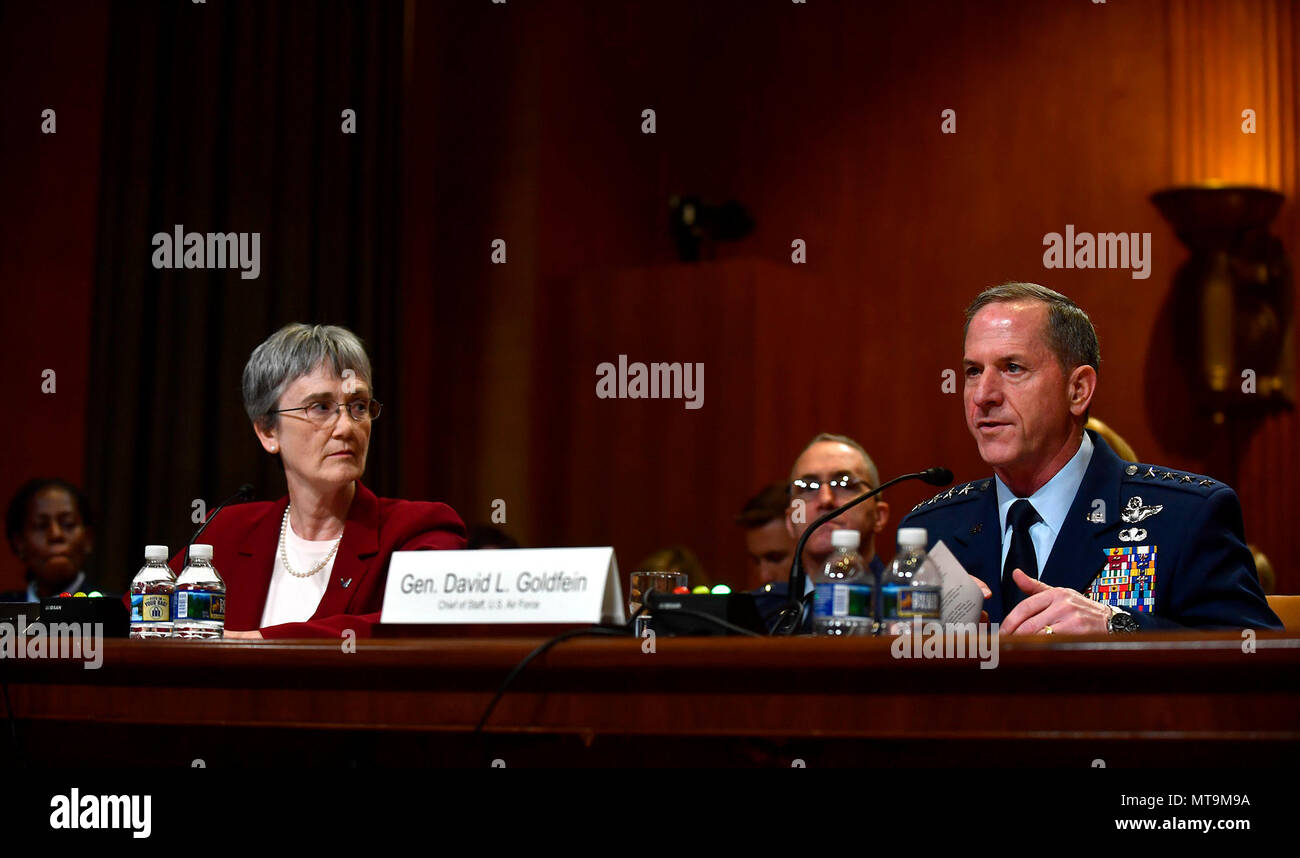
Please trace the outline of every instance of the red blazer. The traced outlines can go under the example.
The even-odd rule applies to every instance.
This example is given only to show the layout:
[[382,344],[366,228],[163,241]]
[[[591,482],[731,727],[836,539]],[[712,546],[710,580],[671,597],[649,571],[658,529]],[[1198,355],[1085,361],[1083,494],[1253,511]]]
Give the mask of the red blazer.
[[[262,627],[263,638],[340,637],[345,629],[353,629],[358,637],[370,636],[372,625],[379,620],[390,556],[396,550],[462,549],[466,546],[465,528],[459,516],[446,504],[378,498],[357,480],[357,487],[328,583],[317,610],[308,621]],[[275,502],[246,503],[222,509],[200,539],[213,547],[213,563],[227,584],[226,627],[234,631],[259,629],[278,549],[281,525],[289,500],[287,496]],[[179,575],[185,557],[183,549],[172,558],[169,565]]]

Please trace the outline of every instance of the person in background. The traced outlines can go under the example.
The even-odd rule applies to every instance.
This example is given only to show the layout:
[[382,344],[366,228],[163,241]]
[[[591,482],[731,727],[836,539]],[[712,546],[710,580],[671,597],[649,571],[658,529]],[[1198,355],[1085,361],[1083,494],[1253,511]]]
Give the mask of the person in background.
[[[782,522],[791,543],[791,555],[779,577],[751,591],[759,614],[771,629],[788,603],[788,581],[795,548],[808,527],[822,515],[879,486],[878,470],[870,456],[860,444],[847,436],[823,432],[814,437],[798,455],[791,469],[791,479],[785,488],[786,503]],[[876,553],[874,537],[884,529],[889,517],[889,504],[879,496],[861,503],[815,530],[804,547],[802,565],[806,574],[804,594],[812,593],[814,576],[834,551],[831,541],[832,530],[856,529],[860,535],[859,552],[866,562],[869,573],[879,577],[886,566]],[[811,616],[808,612],[801,628],[806,632],[811,626]]]
[[759,589],[766,584],[787,580],[796,540],[787,529],[785,516],[790,497],[785,483],[774,483],[765,487],[747,501],[735,518],[736,523],[743,528],[749,562],[745,590]]
[[1261,588],[1265,595],[1271,595],[1275,593],[1276,585],[1276,576],[1271,562],[1265,554],[1257,547],[1253,545],[1247,545],[1252,554]]
[[11,549],[25,568],[27,588],[0,594],[0,602],[34,602],[63,593],[89,592],[94,589],[85,569],[86,561],[93,551],[92,519],[87,498],[77,486],[59,479],[42,478],[29,481],[19,488],[9,505],[6,518],[6,533]]
[[[229,506],[211,521],[202,541],[213,545],[214,564],[227,583],[226,638],[266,638],[367,636],[380,617],[390,557],[394,551],[464,548],[466,531],[460,517],[446,504],[379,498],[362,484],[372,427],[382,408],[373,395],[370,361],[360,340],[347,328],[296,323],[278,330],[252,352],[243,372],[242,390],[245,408],[258,441],[284,468],[289,494],[279,500]],[[172,558],[171,567],[180,574],[185,551]]]
[[[797,541],[817,518],[880,485],[877,467],[863,447],[850,437],[823,432],[812,439],[792,465],[786,523],[789,535]],[[807,573],[809,590],[813,572],[823,566],[832,553],[831,534],[834,529],[855,529],[861,534],[859,552],[873,572],[883,573],[885,566],[875,551],[875,538],[884,528],[889,519],[890,505],[879,495],[860,504],[827,523],[812,534],[805,546],[802,564]]]
[[636,567],[636,571],[657,571],[683,573],[687,575],[688,585],[692,588],[702,585],[712,587],[715,582],[706,571],[696,554],[690,549],[681,545],[671,545],[652,552]]

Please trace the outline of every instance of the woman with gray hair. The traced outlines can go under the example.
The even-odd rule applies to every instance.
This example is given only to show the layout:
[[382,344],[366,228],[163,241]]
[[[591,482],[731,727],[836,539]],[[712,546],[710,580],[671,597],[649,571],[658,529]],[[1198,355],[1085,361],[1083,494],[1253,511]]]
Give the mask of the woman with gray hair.
[[[359,637],[367,636],[379,616],[390,555],[397,550],[465,548],[465,528],[459,516],[445,504],[378,498],[362,484],[372,425],[383,409],[373,395],[370,361],[359,339],[347,328],[296,323],[281,328],[253,351],[245,367],[242,384],[245,407],[259,441],[267,452],[281,458],[289,494],[275,502],[250,503],[229,507],[213,520],[204,538],[214,546],[214,562],[227,583],[226,632],[227,638],[276,638],[344,635],[349,630]],[[171,560],[178,573],[183,551]]]

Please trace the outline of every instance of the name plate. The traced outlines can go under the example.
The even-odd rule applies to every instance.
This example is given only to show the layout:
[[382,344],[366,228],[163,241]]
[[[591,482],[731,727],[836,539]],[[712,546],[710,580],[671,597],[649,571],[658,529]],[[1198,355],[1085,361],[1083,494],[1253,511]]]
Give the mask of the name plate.
[[381,617],[384,624],[465,624],[626,623],[625,608],[613,547],[393,552],[390,562]]

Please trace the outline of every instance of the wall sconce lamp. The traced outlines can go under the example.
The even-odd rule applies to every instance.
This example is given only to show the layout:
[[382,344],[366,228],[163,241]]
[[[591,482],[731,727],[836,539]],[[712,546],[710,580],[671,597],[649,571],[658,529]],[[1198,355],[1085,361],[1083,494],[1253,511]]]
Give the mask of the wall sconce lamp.
[[1284,200],[1282,193],[1261,187],[1205,185],[1169,188],[1153,194],[1150,198],[1191,254],[1175,274],[1172,298],[1175,319],[1192,325],[1190,331],[1178,332],[1180,365],[1186,368],[1200,410],[1213,414],[1214,423],[1223,423],[1227,415],[1250,416],[1293,407],[1295,401],[1293,292],[1291,268],[1280,239],[1268,231]]

